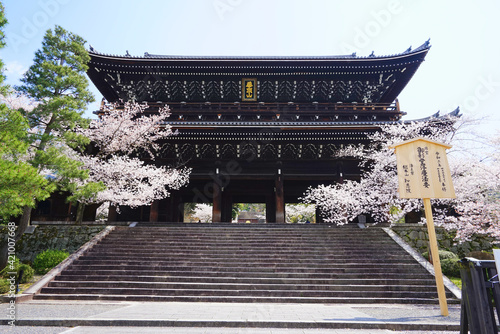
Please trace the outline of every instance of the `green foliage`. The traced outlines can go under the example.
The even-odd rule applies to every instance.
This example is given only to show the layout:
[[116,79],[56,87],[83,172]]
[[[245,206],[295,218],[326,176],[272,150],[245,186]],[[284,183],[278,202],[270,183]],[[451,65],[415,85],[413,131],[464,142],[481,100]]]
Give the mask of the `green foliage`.
[[[458,263],[460,259],[456,254],[450,251],[443,250],[439,250],[439,255],[441,266],[442,272],[445,276],[456,277],[460,277],[460,267]],[[428,258],[428,252],[424,252],[422,255],[426,258]]]
[[18,280],[21,269],[23,272],[23,276],[21,277],[21,281],[18,283],[27,283],[32,280],[35,272],[33,268],[30,265],[21,263],[17,257],[16,256],[12,267],[10,264],[1,271],[0,272],[0,276],[4,278],[10,278],[10,274],[9,273],[15,272],[16,274],[16,281]]
[[442,260],[441,261],[441,265],[442,271],[445,276],[454,277],[460,277],[460,266],[458,262],[460,260],[457,256],[456,258],[446,258]]
[[[3,29],[6,24],[7,24],[7,20],[5,16],[5,11],[4,7],[2,3],[0,3],[0,49],[1,49],[6,46],[5,39],[5,35]],[[8,91],[8,86],[4,85],[4,83],[5,77],[3,73],[4,69],[4,64],[2,60],[0,58],[0,94],[2,95],[6,95]]]
[[0,294],[4,294],[10,291],[10,282],[6,279],[0,279]]
[[[439,250],[439,256],[440,260],[458,258],[458,255],[450,251],[443,250]],[[429,254],[428,252],[424,252],[422,255],[423,257],[427,259],[429,258]]]
[[24,206],[34,207],[36,201],[45,200],[54,189],[48,180],[38,173],[37,169],[24,161],[28,149],[27,134],[28,127],[25,119],[18,110],[9,110],[3,103],[0,107],[0,219],[8,220],[9,218],[20,214]]
[[[34,207],[36,200],[42,200],[48,197],[51,189],[47,181],[43,177],[39,175],[36,169],[23,160],[26,156],[29,145],[27,139],[29,127],[26,120],[20,112],[16,110],[11,110],[2,102],[0,102],[0,220],[8,220],[10,217],[20,215],[24,206]],[[0,2],[0,48],[5,47],[5,35],[2,28],[7,24],[3,5]],[[10,88],[4,84],[3,63],[0,59],[0,95],[5,96],[9,94]]]
[[23,275],[21,279],[20,283],[26,283],[30,282],[33,278],[35,272],[33,268],[30,265],[26,264],[20,264],[18,268],[18,277],[21,270],[23,270]]
[[41,274],[45,274],[60,263],[69,256],[69,253],[64,251],[58,250],[49,249],[44,251],[36,256],[33,262],[33,267],[36,273]]
[[36,101],[38,106],[31,110],[22,110],[23,115],[26,119],[30,130],[26,141],[30,144],[34,154],[29,162],[38,172],[48,174],[50,181],[54,186],[50,189],[51,193],[56,189],[74,194],[69,200],[75,201],[82,196],[90,197],[92,193],[103,189],[103,185],[98,183],[91,183],[83,187],[78,186],[88,177],[88,172],[77,159],[75,150],[82,150],[89,142],[88,138],[74,130],[78,128],[87,128],[90,120],[84,118],[83,114],[88,103],[95,101],[88,87],[88,81],[86,77],[87,64],[90,58],[84,46],[85,40],[79,36],[71,33],[56,25],[53,31],[49,29],[44,36],[41,49],[36,52],[33,64],[24,75],[21,86],[16,87],[17,91]]
[[461,289],[462,287],[462,282],[461,278],[457,277],[451,277],[453,276],[449,277],[448,277],[457,287]]

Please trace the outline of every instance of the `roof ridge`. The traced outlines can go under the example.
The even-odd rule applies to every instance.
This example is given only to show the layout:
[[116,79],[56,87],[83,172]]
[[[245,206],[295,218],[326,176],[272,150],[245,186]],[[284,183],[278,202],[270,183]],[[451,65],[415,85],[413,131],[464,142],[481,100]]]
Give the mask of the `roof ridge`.
[[411,47],[400,53],[389,55],[374,56],[374,52],[367,56],[357,56],[355,52],[350,55],[336,55],[314,56],[194,56],[172,55],[167,55],[151,54],[145,51],[144,56],[131,56],[126,50],[126,55],[107,54],[96,51],[90,44],[89,46],[88,53],[104,56],[128,59],[155,59],[162,60],[160,59],[179,60],[336,60],[347,59],[351,60],[356,59],[366,59],[371,60],[388,58],[413,54],[415,54],[425,50],[429,50],[431,46],[430,44],[430,40],[428,40],[418,47],[412,50]]

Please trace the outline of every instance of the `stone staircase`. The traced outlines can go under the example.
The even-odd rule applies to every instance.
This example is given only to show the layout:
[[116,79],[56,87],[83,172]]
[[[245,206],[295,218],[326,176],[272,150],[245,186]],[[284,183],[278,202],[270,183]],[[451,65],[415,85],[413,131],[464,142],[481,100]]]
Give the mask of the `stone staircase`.
[[[35,299],[140,301],[258,302],[305,303],[402,303],[423,304],[438,303],[434,278],[398,245],[381,228],[331,227],[324,225],[209,225],[193,224],[162,227],[118,227],[65,270],[36,295]],[[447,291],[451,303],[459,302]]]

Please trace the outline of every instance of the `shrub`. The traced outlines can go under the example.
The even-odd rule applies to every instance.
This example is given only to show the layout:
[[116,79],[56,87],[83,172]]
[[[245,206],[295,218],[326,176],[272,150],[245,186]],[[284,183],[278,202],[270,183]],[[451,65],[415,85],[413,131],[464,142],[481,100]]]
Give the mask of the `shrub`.
[[38,274],[45,274],[69,256],[69,253],[64,251],[49,249],[51,250],[46,250],[36,256],[33,262],[33,267]]
[[23,270],[23,274],[19,283],[26,283],[30,282],[33,278],[35,271],[30,265],[26,264],[20,264],[18,267],[17,273],[17,277],[19,277],[19,274],[21,270]]
[[[454,277],[460,277],[460,266],[458,262],[461,259],[456,254],[450,251],[439,250],[439,255],[441,266],[442,272],[445,276]],[[429,257],[428,252],[424,252],[422,255],[428,259]]]
[[[439,250],[439,256],[440,260],[449,259],[458,258],[458,255],[450,251],[443,250]],[[424,252],[422,255],[424,258],[429,259],[429,252]]]
[[7,266],[0,272],[0,276],[4,278],[10,278],[10,272],[16,272],[16,281],[19,277],[19,274],[22,269],[23,271],[23,276],[21,277],[21,281],[18,283],[26,283],[32,280],[32,279],[34,275],[34,270],[30,265],[26,264],[20,263],[19,258],[15,257],[13,267],[12,269],[11,264],[7,264]]
[[4,294],[10,291],[10,282],[6,279],[2,279],[4,278],[0,279],[0,294]]
[[442,271],[445,276],[454,277],[460,277],[460,266],[458,262],[460,260],[457,256],[456,258],[448,258],[441,260],[441,265]]

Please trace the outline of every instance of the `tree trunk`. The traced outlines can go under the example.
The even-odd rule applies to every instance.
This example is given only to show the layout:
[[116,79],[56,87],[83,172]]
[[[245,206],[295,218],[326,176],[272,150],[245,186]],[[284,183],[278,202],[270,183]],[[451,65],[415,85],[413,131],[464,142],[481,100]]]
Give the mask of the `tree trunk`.
[[76,220],[75,224],[82,224],[83,218],[84,213],[85,205],[84,203],[79,202],[77,207]]
[[[24,233],[29,225],[31,216],[32,208],[26,205],[23,209],[23,213],[20,219],[20,221],[16,231],[15,238],[16,243],[21,237]],[[0,269],[4,269],[7,264],[8,256],[8,238],[5,238],[4,242],[0,246]]]
[[28,206],[24,206],[23,213],[20,219],[19,224],[17,228],[15,239],[18,241],[24,233],[29,225],[30,225],[30,223],[32,208]]
[[4,268],[7,264],[8,256],[8,239],[6,236],[5,239],[0,246],[0,270]]

